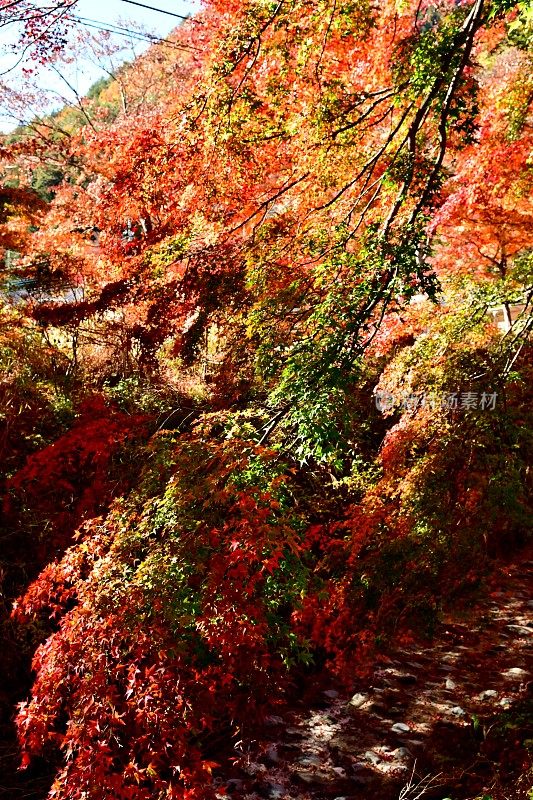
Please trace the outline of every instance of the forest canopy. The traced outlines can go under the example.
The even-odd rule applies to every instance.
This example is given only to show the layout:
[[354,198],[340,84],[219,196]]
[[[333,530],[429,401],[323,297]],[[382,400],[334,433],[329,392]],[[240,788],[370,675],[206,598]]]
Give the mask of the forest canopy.
[[[220,798],[215,778],[223,756],[212,754],[214,739],[245,740],[302,683],[326,674],[350,689],[387,647],[429,639],[452,605],[483,590],[500,565],[527,546],[531,520],[531,350],[533,274],[531,7],[511,0],[272,0],[205,0],[202,10],[133,62],[120,66],[70,106],[31,119],[0,139],[0,437],[4,521],[0,523],[6,717],[20,700],[16,722],[22,765],[51,764],[54,800]],[[0,1],[0,10],[24,20],[22,38],[43,62],[71,58],[61,3],[51,25],[32,18],[32,3]],[[9,101],[36,108],[29,92]]]

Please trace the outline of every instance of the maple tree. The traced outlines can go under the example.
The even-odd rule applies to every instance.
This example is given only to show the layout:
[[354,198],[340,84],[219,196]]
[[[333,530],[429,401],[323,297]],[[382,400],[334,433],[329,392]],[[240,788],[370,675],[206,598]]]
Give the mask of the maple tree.
[[[7,335],[23,317],[27,332],[4,347],[6,365],[33,340],[42,376],[25,415],[15,410],[29,378],[22,368],[6,385],[5,441],[11,449],[3,477],[8,525],[39,540],[39,575],[15,603],[14,620],[32,623],[43,636],[32,663],[36,681],[16,720],[25,767],[38,754],[58,764],[51,798],[215,798],[209,740],[225,731],[244,737],[291,689],[292,678],[327,669],[348,685],[368,668],[376,648],[401,637],[427,636],[447,601],[478,586],[494,561],[523,544],[530,521],[531,367],[528,358],[532,318],[530,21],[526,4],[504,0],[430,3],[210,0],[200,14],[171,33],[174,49],[153,48],[82,101],[75,116],[67,107],[51,120],[42,116],[3,141],[2,247],[19,252],[8,274],[33,281],[24,303],[5,309]],[[521,311],[503,336],[488,314],[491,307],[516,303]],[[32,441],[26,427],[46,407],[45,441]],[[60,170],[49,182],[38,171],[52,164]],[[383,409],[375,407],[380,393],[392,399]]]
[[26,53],[30,53],[38,63],[44,63],[51,60],[56,55],[62,51],[66,43],[65,39],[69,26],[69,11],[76,6],[76,2],[65,2],[58,0],[46,6],[39,7],[28,0],[3,0],[0,4],[0,29],[15,24],[20,30],[19,41],[22,51],[20,61]]

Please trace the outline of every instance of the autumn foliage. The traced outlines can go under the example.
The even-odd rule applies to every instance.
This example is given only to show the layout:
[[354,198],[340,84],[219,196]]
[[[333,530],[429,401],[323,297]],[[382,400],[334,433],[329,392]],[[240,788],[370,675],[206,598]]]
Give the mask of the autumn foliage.
[[[232,741],[248,736],[294,689],[295,682],[326,671],[348,686],[368,669],[377,650],[395,641],[429,637],[446,605],[481,589],[494,563],[525,544],[531,521],[531,327],[532,281],[530,16],[524,3],[499,0],[366,3],[286,0],[276,3],[210,0],[196,17],[172,32],[173,50],[153,48],[96,94],[85,99],[78,117],[60,113],[46,129],[37,122],[3,142],[2,164],[17,168],[17,185],[0,194],[0,245],[19,254],[5,275],[1,336],[4,448],[4,525],[38,543],[39,576],[28,586],[17,585],[13,620],[40,632],[30,698],[21,703],[16,722],[24,767],[39,755],[58,767],[50,797],[75,799],[215,798],[214,776]],[[48,168],[51,156],[62,174],[38,192],[35,164]],[[31,338],[33,369],[7,372]],[[32,440],[28,423],[46,411],[46,424]],[[25,411],[21,401],[32,374],[37,377]],[[21,319],[27,333],[11,337]]]

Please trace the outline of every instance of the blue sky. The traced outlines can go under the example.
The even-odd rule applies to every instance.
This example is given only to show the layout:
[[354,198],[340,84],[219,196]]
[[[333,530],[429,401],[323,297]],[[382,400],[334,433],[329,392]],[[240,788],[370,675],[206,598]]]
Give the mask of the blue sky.
[[[127,28],[130,21],[142,26],[151,33],[164,37],[179,23],[179,19],[151,10],[146,9],[127,3],[122,0],[79,0],[75,12],[77,16],[93,20],[105,24],[119,24]],[[61,71],[80,95],[84,95],[90,85],[105,73],[85,58],[65,67],[61,64]],[[57,99],[58,94],[68,95],[69,90],[64,81],[51,70],[40,68],[35,75],[35,82],[39,88],[50,91],[50,106],[62,105]],[[16,42],[17,32],[12,26],[0,27],[0,72],[10,69],[19,56],[10,50],[10,46]],[[138,0],[146,4],[178,14],[188,15],[200,6],[198,0]],[[8,86],[17,89],[21,84],[23,62],[17,68],[0,78]],[[16,125],[0,102],[0,131],[8,131]],[[135,40],[134,49],[136,55],[144,51],[148,45]],[[50,2],[35,2],[40,7],[47,6]],[[127,40],[123,37],[117,37],[117,41],[126,44]],[[79,27],[89,34],[95,29]]]

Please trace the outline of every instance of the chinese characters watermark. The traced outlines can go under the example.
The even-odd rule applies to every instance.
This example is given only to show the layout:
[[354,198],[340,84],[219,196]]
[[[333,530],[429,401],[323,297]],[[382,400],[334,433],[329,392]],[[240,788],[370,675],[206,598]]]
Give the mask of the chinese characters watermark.
[[495,410],[497,401],[497,392],[478,392],[466,391],[462,392],[438,393],[429,395],[424,393],[404,395],[401,396],[386,392],[376,392],[374,396],[376,408],[380,411],[385,412],[400,409],[413,411],[419,408],[424,408],[448,410],[461,410],[466,411],[475,409],[482,410]]

